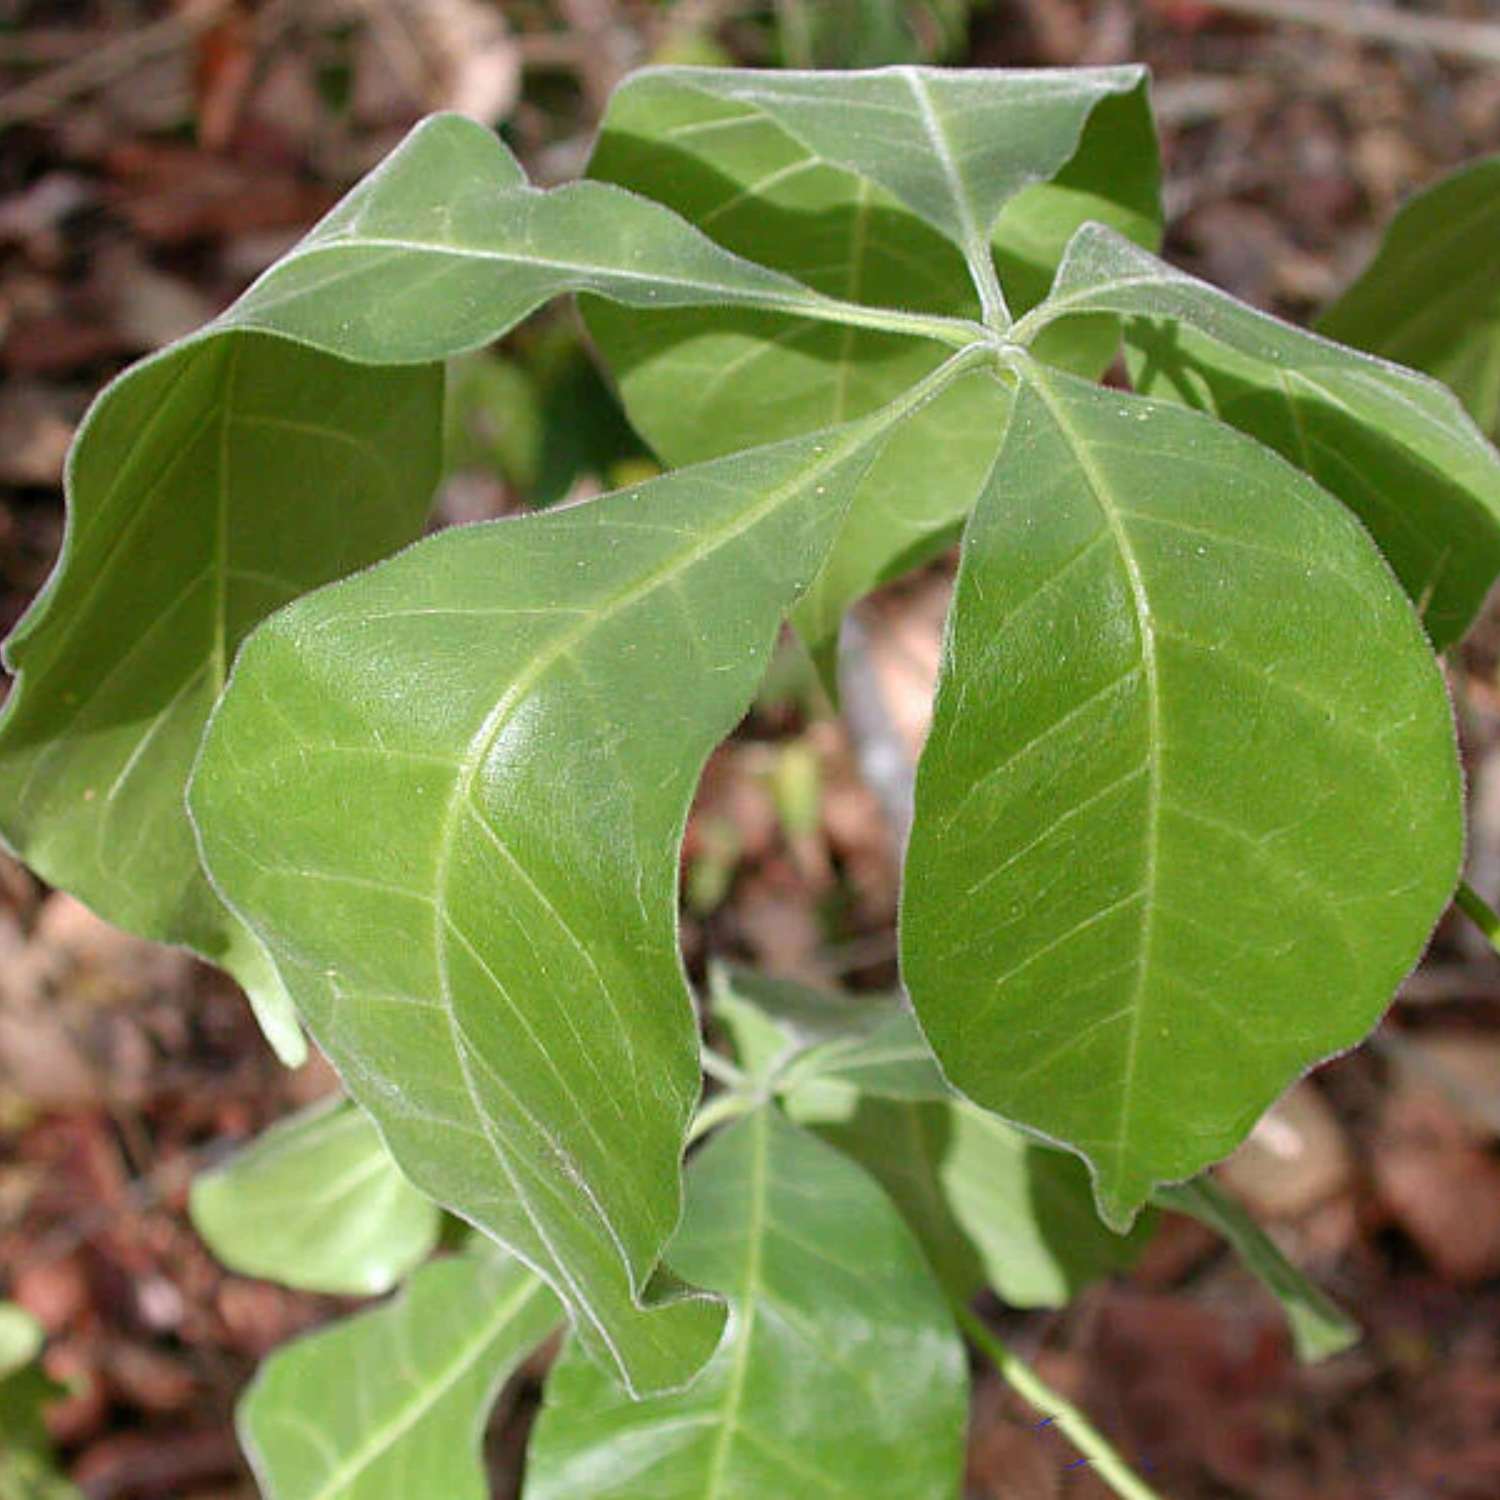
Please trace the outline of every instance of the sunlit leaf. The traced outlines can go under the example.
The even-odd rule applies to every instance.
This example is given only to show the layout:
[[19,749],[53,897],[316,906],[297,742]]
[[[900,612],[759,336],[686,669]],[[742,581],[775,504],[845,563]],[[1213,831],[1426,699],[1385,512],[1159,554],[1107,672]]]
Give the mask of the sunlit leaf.
[[[826,294],[873,306],[972,319],[981,307],[960,248],[899,195],[892,162],[943,181],[944,162],[920,120],[922,98],[944,115],[970,106],[1031,121],[1037,151],[1021,166],[1013,130],[976,131],[962,186],[965,201],[987,222],[1013,311],[1024,310],[1044,292],[1070,234],[1088,219],[1100,219],[1154,246],[1159,232],[1155,147],[1138,70],[1086,71],[1064,87],[1056,74],[966,72],[959,76],[911,68],[845,78],[659,69],[640,75],[618,90],[606,115],[590,173],[659,198],[735,253],[782,270]],[[590,304],[588,320],[618,377],[631,418],[668,463],[686,463],[805,432],[873,410],[938,363],[943,350],[929,342],[882,331],[721,310],[635,316]],[[1006,416],[1005,391],[995,382],[975,378],[952,388],[897,438],[867,478],[827,564],[796,614],[799,629],[826,660],[844,608],[888,575],[937,546],[973,503]],[[912,130],[895,145],[885,128],[878,151],[863,154],[830,128],[846,101],[882,116],[894,97]],[[1101,368],[1117,338],[1070,327],[1046,352],[1091,374]],[[839,107],[824,112],[814,102],[827,93]]]
[[1037,326],[1074,313],[1107,311],[1132,317],[1127,329],[1135,381],[1143,391],[1204,408],[1277,450],[1347,504],[1363,521],[1416,603],[1436,647],[1447,646],[1467,629],[1500,568],[1500,458],[1450,393],[1432,380],[1256,312],[1216,289],[1175,270],[1104,228],[1083,229],[1069,250],[1051,299],[1031,317]]
[[1280,459],[1206,417],[1029,367],[995,474],[968,529],[934,724],[921,764],[903,899],[903,970],[921,1023],[950,1080],[978,1103],[1076,1150],[1090,1162],[1105,1219],[1123,1227],[1158,1182],[1185,1179],[1230,1150],[1300,1070],[1364,1037],[1419,954],[1455,883],[1463,838],[1453,724],[1441,678],[1411,608],[1360,526],[1336,502]]
[[415,1184],[532,1263],[568,1305],[581,1337],[637,1391],[679,1385],[695,1372],[717,1342],[723,1310],[652,1275],[680,1214],[680,1154],[700,1084],[698,1033],[680,965],[676,920],[677,847],[701,765],[748,705],[789,603],[821,558],[851,489],[894,414],[830,433],[684,471],[583,506],[443,533],[378,568],[285,609],[248,643],[209,734],[191,794],[205,858],[219,888],[268,945],[311,1027]]

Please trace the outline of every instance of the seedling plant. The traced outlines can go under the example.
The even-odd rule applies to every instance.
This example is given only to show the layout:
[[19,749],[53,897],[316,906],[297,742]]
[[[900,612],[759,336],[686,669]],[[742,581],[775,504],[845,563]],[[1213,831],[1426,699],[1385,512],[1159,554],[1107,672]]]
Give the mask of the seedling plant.
[[[70,526],[57,572],[6,648],[16,678],[0,733],[0,827],[33,869],[130,931],[193,949],[242,983],[273,1047],[294,1066],[311,1038],[339,1070],[348,1099],[286,1122],[194,1190],[196,1223],[232,1267],[323,1291],[401,1294],[273,1355],[241,1404],[240,1432],[264,1493],[279,1500],[484,1495],[478,1438],[500,1385],[557,1328],[567,1328],[526,1458],[526,1499],[817,1496],[909,1500],[960,1492],[972,1338],[1122,1495],[1153,1492],[968,1309],[984,1287],[1015,1307],[1056,1305],[1133,1254],[1155,1203],[1191,1211],[1225,1233],[1283,1302],[1304,1355],[1334,1352],[1353,1329],[1204,1175],[1300,1074],[1370,1032],[1456,891],[1463,847],[1463,784],[1437,656],[1464,634],[1500,567],[1500,459],[1455,397],[1430,377],[1268,317],[1159,260],[1159,167],[1142,71],[954,72],[907,67],[847,75],[651,69],[613,96],[585,181],[538,191],[495,135],[456,116],[430,119],[220,319],[127,372],[93,406],[69,461]],[[857,1001],[723,968],[695,998],[678,955],[678,846],[703,762],[745,712],[788,618],[833,684],[844,610],[961,537],[961,558],[904,865],[900,999]],[[445,363],[571,295],[661,476],[584,503],[421,537],[439,466]],[[445,1214],[469,1229],[459,1252],[433,1256]],[[1368,321],[1353,302],[1332,326],[1356,343]]]

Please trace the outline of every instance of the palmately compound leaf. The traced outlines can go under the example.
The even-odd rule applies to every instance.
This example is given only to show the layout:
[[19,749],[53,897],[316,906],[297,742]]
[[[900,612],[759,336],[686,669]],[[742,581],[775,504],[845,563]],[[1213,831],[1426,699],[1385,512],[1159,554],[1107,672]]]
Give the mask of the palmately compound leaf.
[[1252,310],[1220,291],[1173,268],[1107,229],[1091,226],[1079,232],[1065,259],[1051,297],[1027,319],[1029,333],[1074,313],[1110,312],[1126,316],[1134,382],[1142,391],[1205,409],[1275,449],[1348,505],[1366,525],[1415,602],[1436,648],[1448,646],[1467,629],[1500,569],[1500,458],[1449,391],[1432,380]]
[[1420,952],[1456,881],[1463,836],[1452,718],[1441,678],[1413,611],[1364,531],[1335,500],[1275,455],[1203,415],[1028,367],[1006,442],[967,534],[932,731],[920,766],[902,909],[903,970],[920,1020],[951,1081],[977,1102],[1086,1156],[1106,1220],[1123,1227],[1158,1182],[1185,1179],[1233,1148],[1300,1070],[1362,1038]]
[[1405,204],[1395,217],[1373,262],[1319,320],[1320,333],[1430,374],[1451,387],[1483,430],[1500,438],[1500,212],[1500,155],[1469,164]]
[[677,852],[688,807],[705,759],[748,706],[787,608],[824,553],[852,487],[889,427],[924,398],[916,391],[903,408],[843,429],[683,471],[583,506],[440,534],[364,575],[296,602],[249,641],[210,729],[190,794],[205,860],[219,890],[268,946],[311,1029],[416,1185],[533,1264],[564,1300],[585,1343],[637,1392],[683,1384],[709,1356],[722,1328],[722,1307],[653,1275],[680,1213],[680,1155],[700,1086],[698,1031],[681,970],[676,917]]
[[233,1271],[305,1290],[331,1294],[372,1296],[391,1290],[433,1250],[440,1230],[441,1211],[402,1176],[366,1113],[345,1102],[321,1102],[281,1122],[224,1163],[195,1178],[189,1205],[193,1224],[218,1259]]
[[1238,1202],[1221,1190],[1211,1178],[1206,1177],[1176,1186],[1159,1189],[1153,1199],[1162,1206],[1192,1216],[1225,1237],[1245,1266],[1281,1304],[1299,1359],[1313,1364],[1347,1350],[1359,1341],[1360,1329],[1336,1304],[1283,1255],[1279,1248]]
[[961,1480],[967,1400],[965,1356],[948,1308],[912,1236],[874,1182],[854,1164],[765,1106],[712,1141],[691,1164],[686,1215],[671,1254],[684,1271],[728,1296],[733,1310],[727,1339],[694,1385],[682,1393],[632,1403],[575,1350],[567,1352],[552,1373],[529,1455],[524,1500],[764,1500],[770,1496],[825,1496],[859,1500],[952,1500]]
[[[898,309],[936,319],[976,319],[982,307],[953,222],[969,215],[993,243],[1012,311],[1023,311],[1044,293],[1070,234],[1093,218],[1154,246],[1160,230],[1155,142],[1140,69],[1105,69],[1071,74],[900,69],[842,77],[669,68],[641,72],[616,91],[589,172],[668,204],[723,246],[822,292],[879,311]],[[874,410],[941,361],[942,345],[883,325],[832,327],[758,311],[680,311],[641,317],[589,302],[588,321],[617,376],[632,421],[667,462],[683,464],[806,432]],[[940,543],[973,504],[1007,411],[1004,386],[976,377],[951,388],[892,443],[865,481],[829,560],[795,614],[798,627],[826,663],[844,608],[879,581]],[[1115,345],[1070,326],[1045,352],[1091,375],[1103,367]]]
[[562,1320],[561,1308],[542,1282],[521,1264],[490,1249],[434,1262],[418,1271],[399,1298],[291,1343],[269,1357],[240,1403],[236,1425],[265,1500],[485,1500],[490,1492],[479,1446],[490,1408],[505,1381]]
[[280,985],[258,946],[221,906],[201,875],[181,798],[196,746],[239,643],[260,618],[292,598],[376,560],[419,535],[438,471],[443,377],[437,365],[404,368],[488,343],[553,296],[582,290],[641,306],[752,305],[819,313],[820,299],[784,275],[737,259],[664,208],[597,182],[538,192],[493,134],[460,117],[438,117],[417,128],[390,158],[213,325],[128,373],[102,396],[81,431],[69,464],[70,527],[57,573],[7,646],[6,663],[18,676],[0,731],[0,832],[34,869],[131,932],[193,948],[240,979],[282,1056],[296,1062],[304,1049]]

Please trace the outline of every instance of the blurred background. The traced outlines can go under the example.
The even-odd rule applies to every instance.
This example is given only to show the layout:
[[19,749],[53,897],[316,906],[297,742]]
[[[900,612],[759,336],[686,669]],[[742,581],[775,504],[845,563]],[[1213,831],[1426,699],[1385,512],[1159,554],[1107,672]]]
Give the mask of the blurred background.
[[[0,627],[11,627],[44,578],[61,540],[63,454],[90,397],[124,365],[214,316],[429,110],[457,109],[497,128],[542,185],[582,171],[600,111],[618,77],[647,62],[828,68],[928,61],[981,68],[1148,62],[1165,152],[1169,258],[1258,305],[1306,322],[1364,265],[1395,206],[1454,166],[1500,149],[1500,4],[1491,0],[852,0],[516,0],[0,0]],[[1500,1486],[1500,958],[1449,920],[1372,1044],[1297,1085],[1223,1174],[1289,1252],[1365,1324],[1362,1346],[1315,1370],[1295,1365],[1276,1310],[1204,1229],[1168,1217],[1138,1268],[1058,1312],[1006,1316],[1009,1339],[1179,1500],[1257,1496],[1280,1500],[1494,1500]],[[348,1306],[222,1272],[190,1228],[184,1207],[191,1178],[272,1120],[336,1086],[327,1068],[279,1069],[233,988],[190,959],[122,936],[0,855],[0,1289],[48,1330],[47,1371],[69,1390],[50,1415],[63,1465],[89,1500],[251,1498],[229,1425],[234,1397],[268,1349]],[[885,740],[913,755],[923,734],[951,568],[941,561],[858,610],[854,741],[826,706],[807,660],[788,642],[746,724],[710,763],[684,849],[685,932],[690,967],[723,955],[816,983],[875,989],[894,982],[895,849],[879,796],[858,769]],[[557,308],[454,369],[440,525],[599,491],[652,470],[591,358],[572,309]],[[1026,1499],[1107,1494],[1064,1443],[979,1374],[969,1495]],[[1492,609],[1449,665],[1475,805],[1470,879],[1492,899],[1500,889],[1500,615]],[[511,1495],[540,1371],[534,1367],[503,1402],[490,1436],[498,1495]]]

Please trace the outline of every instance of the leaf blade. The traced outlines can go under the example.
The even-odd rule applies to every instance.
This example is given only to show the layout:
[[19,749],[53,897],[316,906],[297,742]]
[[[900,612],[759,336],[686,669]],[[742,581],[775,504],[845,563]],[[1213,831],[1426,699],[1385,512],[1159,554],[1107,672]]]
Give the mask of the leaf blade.
[[[573,1352],[555,1368],[531,1450],[525,1500],[555,1500],[579,1494],[617,1497],[650,1495],[661,1500],[734,1500],[775,1493],[821,1494],[887,1500],[946,1497],[955,1492],[961,1472],[966,1383],[963,1354],[946,1307],[905,1226],[861,1170],[798,1129],[768,1106],[713,1139],[691,1168],[688,1213],[672,1254],[697,1278],[721,1288],[735,1303],[734,1323],[725,1344],[689,1391],[629,1404]],[[859,1262],[849,1262],[850,1226],[858,1226]]]
[[1367,526],[1417,605],[1436,646],[1443,649],[1467,629],[1500,569],[1500,460],[1449,391],[1424,376],[1340,345],[1248,308],[1216,289],[1174,269],[1104,228],[1089,225],[1074,238],[1050,298],[1026,320],[1035,329],[1074,312],[1105,311],[1127,315],[1135,383],[1147,393],[1206,409],[1281,453],[1347,504]]
[[415,1493],[439,1493],[454,1500],[485,1500],[489,1490],[478,1447],[489,1409],[504,1382],[560,1321],[561,1311],[539,1279],[509,1258],[467,1254],[423,1267],[397,1299],[285,1346],[264,1364],[241,1401],[236,1418],[241,1442],[267,1500],[401,1500]]
[[1320,318],[1316,327],[1326,336],[1432,375],[1455,391],[1483,431],[1500,436],[1500,295],[1496,291],[1494,244],[1500,239],[1500,156],[1469,163],[1404,204],[1393,219],[1373,261]]
[[700,765],[747,705],[785,609],[815,563],[889,417],[669,476],[582,506],[439,535],[375,570],[286,609],[248,643],[208,736],[190,799],[216,885],[270,947],[315,1035],[379,1125],[403,1170],[428,1194],[513,1248],[559,1291],[592,1350],[639,1390],[682,1384],[713,1350],[723,1314],[669,1282],[648,1284],[680,1211],[680,1154],[700,1085],[698,1036],[678,957],[675,853]]
[[284,1120],[223,1163],[194,1180],[190,1201],[191,1222],[217,1258],[232,1270],[307,1291],[371,1297],[391,1290],[435,1249],[442,1218],[436,1206],[402,1178],[367,1115],[347,1103],[321,1103]]
[[[1363,533],[1328,497],[1267,452],[1193,413],[1036,371],[1027,378],[996,474],[967,535],[948,660],[922,765],[903,902],[903,967],[920,1022],[952,1082],[982,1105],[1068,1146],[1089,1160],[1105,1220],[1124,1226],[1157,1181],[1183,1179],[1231,1148],[1299,1070],[1357,1040],[1373,1025],[1447,902],[1460,852],[1459,791],[1447,697],[1414,619]],[[1204,893],[1225,886],[1236,899],[1205,908]]]

